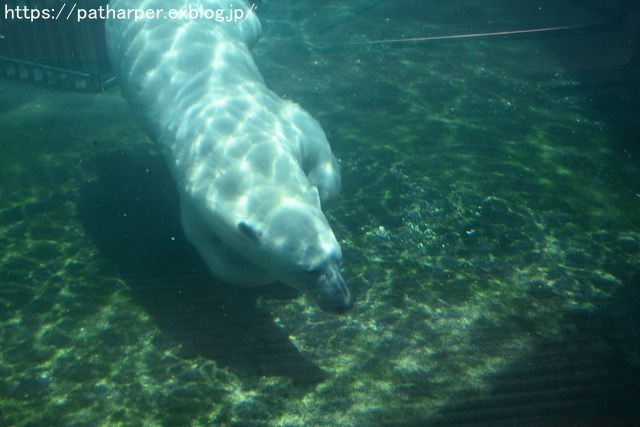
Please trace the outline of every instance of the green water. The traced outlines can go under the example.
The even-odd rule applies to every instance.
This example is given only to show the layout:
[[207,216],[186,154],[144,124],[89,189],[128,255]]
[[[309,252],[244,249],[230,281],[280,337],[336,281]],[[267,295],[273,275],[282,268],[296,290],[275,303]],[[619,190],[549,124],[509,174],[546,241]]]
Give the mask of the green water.
[[[343,273],[356,299],[355,307],[343,317],[323,313],[296,292],[277,285],[251,291],[226,287],[212,279],[180,230],[177,194],[161,156],[133,120],[117,89],[102,94],[77,94],[0,79],[0,424],[21,426],[158,425],[168,426],[241,425],[560,425],[633,425],[638,422],[640,238],[640,93],[638,68],[629,67],[630,46],[619,33],[487,38],[387,45],[342,44],[346,42],[489,30],[486,15],[510,30],[527,25],[513,15],[530,13],[524,6],[515,11],[500,3],[456,2],[440,7],[401,1],[403,7],[367,1],[321,6],[274,1],[265,4],[265,34],[255,53],[267,81],[278,94],[299,102],[320,120],[341,163],[344,185],[339,201],[325,210],[344,253]],[[559,25],[553,10],[538,17],[541,25]],[[588,15],[566,15],[573,25]]]

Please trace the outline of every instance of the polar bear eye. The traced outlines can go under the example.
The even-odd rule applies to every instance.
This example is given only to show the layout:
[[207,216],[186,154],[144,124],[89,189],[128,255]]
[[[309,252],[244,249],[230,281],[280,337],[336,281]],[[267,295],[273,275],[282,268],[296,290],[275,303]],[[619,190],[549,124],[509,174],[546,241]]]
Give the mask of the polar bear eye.
[[248,237],[255,240],[259,240],[260,236],[258,230],[250,225],[243,221],[238,222],[238,230],[247,237]]

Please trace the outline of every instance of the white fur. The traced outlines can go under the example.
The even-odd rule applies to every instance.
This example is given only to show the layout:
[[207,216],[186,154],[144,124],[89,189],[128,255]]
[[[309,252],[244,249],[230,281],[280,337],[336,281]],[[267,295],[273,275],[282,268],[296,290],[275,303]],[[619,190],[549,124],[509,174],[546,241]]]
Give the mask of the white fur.
[[[321,209],[321,203],[336,196],[340,188],[340,174],[325,135],[318,123],[298,105],[280,98],[266,87],[249,50],[259,37],[262,28],[254,12],[240,22],[216,22],[204,19],[186,19],[108,20],[106,31],[109,54],[125,96],[151,138],[158,143],[169,165],[181,197],[183,227],[188,238],[197,249],[214,275],[229,283],[248,286],[279,280],[303,291],[327,310],[340,311],[351,306],[351,298],[340,272],[341,250]],[[111,8],[151,8],[168,10],[188,7],[188,0],[113,0]],[[205,0],[199,3],[206,9],[238,9],[249,12],[245,1]]]

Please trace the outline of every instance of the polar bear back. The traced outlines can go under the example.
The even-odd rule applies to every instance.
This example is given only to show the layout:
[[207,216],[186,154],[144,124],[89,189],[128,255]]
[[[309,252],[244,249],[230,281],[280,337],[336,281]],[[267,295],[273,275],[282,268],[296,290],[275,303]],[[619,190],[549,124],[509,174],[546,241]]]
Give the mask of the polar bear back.
[[[323,131],[316,121],[297,105],[279,98],[267,88],[249,50],[261,34],[261,25],[253,12],[246,19],[236,22],[213,22],[203,19],[189,20],[148,19],[135,22],[120,20],[107,26],[107,37],[111,58],[118,75],[128,77],[120,79],[126,96],[147,131],[160,145],[176,178],[183,180],[185,173],[175,171],[175,167],[190,168],[196,176],[192,181],[197,182],[204,172],[197,162],[205,154],[215,155],[219,162],[209,162],[208,169],[222,170],[225,159],[238,160],[257,142],[272,143],[272,148],[260,147],[257,152],[286,146],[289,152],[302,167],[312,185],[316,186],[323,201],[336,196],[340,188],[340,174]],[[191,2],[162,0],[114,0],[112,8],[137,8],[151,7],[164,10],[184,8]],[[248,13],[245,2],[206,0],[201,5],[209,9],[240,9]],[[198,140],[198,135],[207,135],[207,140]],[[279,170],[287,168],[278,160]],[[270,169],[264,163],[261,168]]]

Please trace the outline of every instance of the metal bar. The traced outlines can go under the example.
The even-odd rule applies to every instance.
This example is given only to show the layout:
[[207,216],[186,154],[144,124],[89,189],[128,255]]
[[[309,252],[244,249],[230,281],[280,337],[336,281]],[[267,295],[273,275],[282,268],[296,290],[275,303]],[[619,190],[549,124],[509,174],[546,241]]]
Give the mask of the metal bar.
[[4,61],[12,63],[29,67],[34,67],[57,72],[76,76],[84,78],[90,78],[94,76],[89,73],[76,71],[37,63],[3,56],[0,56],[0,61]]

